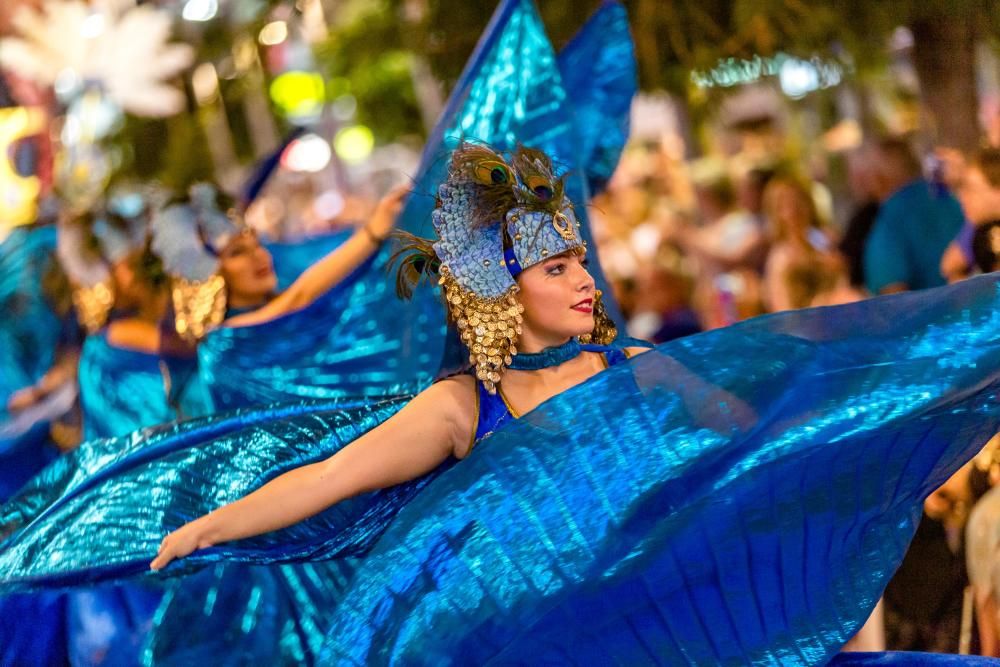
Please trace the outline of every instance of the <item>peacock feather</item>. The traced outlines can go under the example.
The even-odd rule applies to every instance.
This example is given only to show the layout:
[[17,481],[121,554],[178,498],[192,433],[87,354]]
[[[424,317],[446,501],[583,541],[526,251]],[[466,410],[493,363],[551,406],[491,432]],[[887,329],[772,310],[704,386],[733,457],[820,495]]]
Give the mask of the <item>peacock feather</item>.
[[501,154],[484,145],[471,143],[463,143],[453,153],[449,167],[449,182],[456,184],[470,184],[473,190],[469,215],[468,224],[471,229],[483,228],[503,220],[507,212],[516,205],[513,188],[516,182],[515,176],[510,166]]
[[441,262],[434,249],[432,240],[422,238],[401,230],[396,230],[392,235],[394,240],[398,241],[399,247],[390,258],[389,267],[393,266],[399,261],[399,265],[396,275],[396,292],[398,297],[402,299],[409,299],[421,281],[438,274]]

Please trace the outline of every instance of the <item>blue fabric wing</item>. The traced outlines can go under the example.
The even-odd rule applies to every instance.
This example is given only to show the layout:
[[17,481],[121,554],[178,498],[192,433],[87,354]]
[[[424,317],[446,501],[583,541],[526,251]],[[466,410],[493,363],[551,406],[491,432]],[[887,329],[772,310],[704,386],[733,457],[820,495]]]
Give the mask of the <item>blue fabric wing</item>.
[[778,314],[663,345],[560,395],[485,439],[467,460],[443,474],[403,509],[357,570],[328,634],[325,661],[340,664],[816,664],[824,662],[861,626],[905,552],[927,495],[976,452],[999,427],[1000,305],[996,277],[990,276],[943,289],[825,309]]
[[[467,460],[414,483],[359,497],[293,529],[209,549],[171,568],[176,573],[219,561],[267,563],[352,557],[355,568],[327,633],[326,659],[351,664],[481,662],[616,662],[812,664],[826,660],[861,625],[906,548],[926,495],[976,452],[998,428],[1000,368],[1000,295],[993,275],[934,291],[883,298],[846,306],[773,315],[663,345],[560,395],[485,439]],[[406,398],[372,407],[347,402],[255,410],[153,430],[139,444],[119,439],[125,453],[89,479],[70,487],[3,544],[0,578],[5,588],[56,585],[141,573],[164,533],[219,504],[243,495],[285,469],[328,455],[393,413]]]
[[586,175],[590,194],[603,191],[616,168],[628,138],[631,104],[638,87],[637,65],[626,10],[619,2],[606,1],[594,14],[577,34],[558,54],[558,64],[562,80],[574,112],[578,144],[576,156]]
[[48,440],[49,424],[47,420],[25,424],[15,423],[5,408],[13,392],[35,383],[51,366],[64,324],[48,305],[42,289],[42,280],[50,265],[55,248],[55,227],[15,228],[0,245],[0,330],[0,499],[5,499],[58,454]]
[[350,237],[353,232],[353,228],[339,230],[329,233],[298,239],[267,243],[266,247],[272,256],[279,283],[279,290],[283,290],[308,268],[317,261],[334,250]]

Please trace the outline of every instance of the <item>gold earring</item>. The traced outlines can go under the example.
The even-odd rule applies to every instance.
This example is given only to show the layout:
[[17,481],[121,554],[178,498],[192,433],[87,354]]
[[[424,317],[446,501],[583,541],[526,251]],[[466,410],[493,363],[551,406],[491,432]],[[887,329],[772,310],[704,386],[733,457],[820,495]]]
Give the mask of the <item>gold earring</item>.
[[224,278],[216,274],[203,281],[190,281],[180,278],[174,278],[172,282],[172,300],[175,312],[175,329],[182,339],[190,343],[197,342],[212,329],[221,324],[225,317],[227,297]]
[[603,293],[600,289],[595,291],[593,314],[594,314],[595,326],[591,333],[580,337],[582,343],[592,343],[602,345],[607,345],[614,341],[618,334],[617,328],[609,316],[602,300]]

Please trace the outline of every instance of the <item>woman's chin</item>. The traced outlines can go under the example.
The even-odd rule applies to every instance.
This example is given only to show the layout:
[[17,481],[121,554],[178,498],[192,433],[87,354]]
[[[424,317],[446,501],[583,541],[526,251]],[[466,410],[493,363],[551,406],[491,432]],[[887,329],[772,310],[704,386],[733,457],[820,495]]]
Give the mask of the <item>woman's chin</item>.
[[571,337],[577,337],[587,335],[592,333],[596,325],[593,317],[590,313],[584,317],[580,317],[581,322],[578,327],[574,327],[573,331],[567,335]]

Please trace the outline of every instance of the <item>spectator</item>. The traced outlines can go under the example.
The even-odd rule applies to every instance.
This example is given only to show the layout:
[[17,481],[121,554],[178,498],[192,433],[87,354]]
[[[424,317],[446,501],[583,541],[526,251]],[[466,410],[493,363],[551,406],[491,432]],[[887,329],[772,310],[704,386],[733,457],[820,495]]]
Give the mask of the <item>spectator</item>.
[[698,274],[695,303],[707,328],[722,327],[759,312],[759,276],[756,266],[765,238],[752,215],[738,207],[735,190],[722,165],[703,164],[695,172],[695,192],[702,224],[698,227],[687,226],[675,230],[670,239],[685,253],[697,262]]
[[847,266],[849,280],[852,287],[861,288],[865,287],[864,266],[864,251],[867,240],[875,223],[879,208],[878,196],[874,176],[873,152],[871,148],[857,150],[848,157],[848,182],[854,199],[857,206],[848,220],[839,247]]
[[[980,152],[973,163],[967,166],[962,165],[962,176],[958,190],[958,197],[966,217],[966,221],[961,231],[948,247],[942,258],[941,267],[942,274],[951,282],[967,277],[979,260],[974,252],[974,239],[979,228],[1000,219],[1000,150],[991,148]],[[980,269],[987,273],[994,268],[983,269],[980,265]]]
[[959,201],[940,184],[931,183],[922,178],[920,164],[907,144],[900,139],[885,139],[879,143],[876,152],[876,184],[882,204],[865,248],[864,268],[866,284],[871,293],[877,294],[929,288],[946,284],[939,267],[943,253],[962,227],[964,217]]
[[841,285],[844,272],[842,262],[833,249],[831,239],[823,228],[807,183],[785,174],[771,179],[765,191],[764,199],[771,245],[765,268],[764,283],[764,298],[769,310],[774,311],[802,308],[814,305],[817,299],[834,291]]

